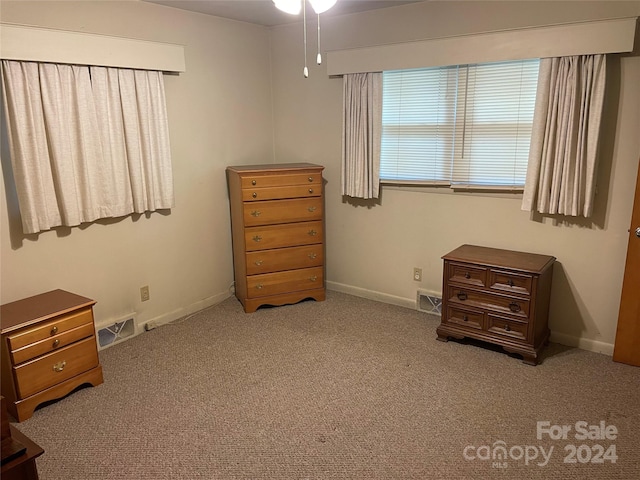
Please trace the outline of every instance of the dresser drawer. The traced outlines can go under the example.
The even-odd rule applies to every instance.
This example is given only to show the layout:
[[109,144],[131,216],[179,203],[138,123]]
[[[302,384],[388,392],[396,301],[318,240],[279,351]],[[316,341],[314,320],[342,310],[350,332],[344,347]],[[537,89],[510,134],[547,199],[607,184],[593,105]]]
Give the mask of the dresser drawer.
[[244,215],[244,224],[248,227],[253,226],[319,220],[323,219],[323,201],[321,197],[311,197],[313,198],[282,200],[276,200],[259,202],[245,203],[243,207]]
[[533,277],[529,275],[501,270],[491,269],[489,275],[489,284],[492,289],[527,295],[531,295],[533,281]]
[[79,340],[95,335],[93,323],[89,323],[54,336],[26,346],[11,352],[13,364],[16,365],[53,351],[58,350]]
[[17,391],[20,398],[25,398],[97,366],[98,366],[98,359],[95,338],[94,336],[86,339],[34,360],[14,367]]
[[316,221],[261,227],[254,227],[246,228],[244,233],[245,239],[246,250],[249,251],[315,244],[323,241],[323,221]]
[[8,336],[9,347],[13,351],[28,345],[42,340],[54,338],[56,335],[75,328],[82,325],[89,324],[93,325],[93,319],[91,307],[89,307],[67,315],[62,315],[54,319],[28,329],[22,330],[18,333]]
[[453,282],[465,284],[482,287],[486,287],[487,270],[486,268],[472,265],[453,263],[453,262],[449,264],[449,280]]
[[515,316],[526,318],[529,316],[530,304],[529,300],[505,295],[486,293],[470,289],[454,287],[449,287],[447,297],[451,303],[460,305],[464,304],[473,307],[490,309],[505,312]]
[[318,266],[322,266],[324,262],[324,248],[322,244],[316,244],[308,246],[283,248],[271,250],[262,250],[247,253],[246,260],[246,265],[247,275],[251,275]]
[[502,336],[524,341],[527,340],[529,324],[525,322],[520,322],[513,319],[509,319],[490,314],[487,315],[487,331]]
[[253,298],[306,290],[322,288],[324,286],[323,267],[311,268],[264,274],[247,277],[248,297]]
[[465,309],[449,306],[446,312],[446,316],[443,320],[447,323],[478,330],[484,329],[484,313],[481,311],[476,311],[469,309]]
[[280,199],[314,197],[320,197],[322,193],[322,185],[293,185],[291,186],[249,189],[242,191],[242,200],[245,202]]
[[261,175],[244,175],[241,179],[241,188],[245,189],[299,185],[313,185],[318,186],[322,184],[322,177],[321,172],[312,172],[310,173],[301,173]]

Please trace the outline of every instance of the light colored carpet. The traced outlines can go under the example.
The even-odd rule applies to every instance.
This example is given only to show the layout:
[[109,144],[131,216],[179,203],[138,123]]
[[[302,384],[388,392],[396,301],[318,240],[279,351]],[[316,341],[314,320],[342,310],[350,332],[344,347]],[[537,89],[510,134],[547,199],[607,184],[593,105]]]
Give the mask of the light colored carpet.
[[[326,302],[307,302],[245,314],[235,297],[188,318],[156,329],[100,352],[106,383],[95,388],[86,388],[41,409],[18,427],[46,450],[37,462],[41,480],[150,479],[444,479],[491,478],[637,479],[640,471],[640,369],[612,362],[611,357],[551,344],[545,352],[542,364],[534,368],[499,350],[467,343],[435,341],[438,317],[330,291]],[[618,429],[616,440],[575,440],[575,423],[581,421],[598,426],[601,421]],[[566,440],[536,439],[538,421],[573,427]],[[508,449],[505,459],[481,459],[499,445]],[[564,463],[574,445],[577,463]],[[598,444],[618,457],[600,457]],[[526,460],[519,454],[536,450],[538,458]],[[539,446],[552,454],[545,465]]]

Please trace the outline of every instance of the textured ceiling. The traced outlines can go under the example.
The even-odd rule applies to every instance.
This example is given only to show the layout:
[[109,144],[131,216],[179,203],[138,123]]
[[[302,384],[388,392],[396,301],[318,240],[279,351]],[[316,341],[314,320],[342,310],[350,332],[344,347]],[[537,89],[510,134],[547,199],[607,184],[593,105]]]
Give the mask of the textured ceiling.
[[[272,26],[300,21],[302,15],[295,16],[284,13],[277,9],[271,0],[141,0],[149,3],[153,3],[190,11],[268,26]],[[325,16],[346,14],[396,6],[409,3],[415,3],[424,0],[338,0],[334,7],[321,15]]]

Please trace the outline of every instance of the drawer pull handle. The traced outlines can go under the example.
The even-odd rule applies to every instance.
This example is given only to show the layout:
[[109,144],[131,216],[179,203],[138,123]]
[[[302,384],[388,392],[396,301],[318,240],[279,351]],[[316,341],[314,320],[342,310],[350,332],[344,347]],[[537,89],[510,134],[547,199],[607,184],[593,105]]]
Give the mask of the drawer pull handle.
[[458,299],[462,301],[466,300],[468,297],[466,293],[464,292],[459,292],[457,295]]
[[52,348],[54,348],[58,347],[60,343],[59,339],[56,339],[53,341]]
[[253,241],[258,242],[260,242],[262,239],[262,237],[258,235],[257,235],[253,237]]
[[466,322],[469,320],[467,315],[464,315],[463,317],[463,321]]
[[256,266],[261,266],[263,264],[263,260],[257,260],[254,262]]
[[508,324],[504,326],[504,330],[508,332],[509,331],[511,331],[511,329],[509,325]]
[[253,198],[257,198],[257,192],[253,192],[252,195]]
[[308,254],[308,257],[313,260],[313,259],[317,258],[317,254],[315,253],[312,253]]
[[254,287],[259,290],[263,288],[263,284],[258,284]]
[[471,277],[470,273],[469,272],[465,272],[464,276],[466,279],[470,279]]
[[312,231],[311,229],[308,233],[308,235],[313,236],[317,235],[317,231],[316,231],[312,229]]
[[317,276],[313,275],[315,276],[311,276],[310,279],[310,281],[315,282],[317,280]]
[[519,304],[515,302],[511,302],[509,305],[510,310],[515,313],[521,311],[521,308]]
[[251,214],[252,216],[257,217],[261,215],[261,212],[256,210],[254,211],[252,211]]
[[62,372],[66,365],[66,361],[61,361],[63,362],[59,362],[53,365],[53,370],[56,372]]
[[313,177],[309,176],[311,177],[308,177],[308,181],[311,182],[313,182]]
[[53,326],[50,333],[51,335],[55,335],[58,331],[58,327],[57,326]]
[[515,286],[515,284],[513,280],[511,279],[510,278],[507,282],[508,286],[513,287]]
[[315,212],[316,208],[315,206],[310,206],[309,208],[308,206],[308,211],[311,212]]
[[252,180],[251,184],[254,186],[257,184],[256,180]]

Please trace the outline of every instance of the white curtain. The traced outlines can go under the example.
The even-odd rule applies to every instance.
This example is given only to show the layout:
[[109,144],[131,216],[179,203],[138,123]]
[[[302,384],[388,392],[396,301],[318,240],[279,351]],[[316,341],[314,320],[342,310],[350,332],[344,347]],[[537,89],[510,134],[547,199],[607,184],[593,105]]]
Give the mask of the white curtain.
[[606,59],[604,55],[591,55],[541,59],[540,70],[526,182],[523,197],[522,209],[541,213],[588,217],[592,214],[597,170],[597,153],[605,91]]
[[382,74],[378,72],[345,75],[343,82],[343,121],[342,162],[342,195],[363,199],[378,198],[379,192],[379,179],[382,112]]
[[170,208],[174,205],[173,183],[162,72],[10,61],[3,60],[3,78],[7,124],[13,169],[24,233],[34,233],[58,226],[73,226],[98,219]]

